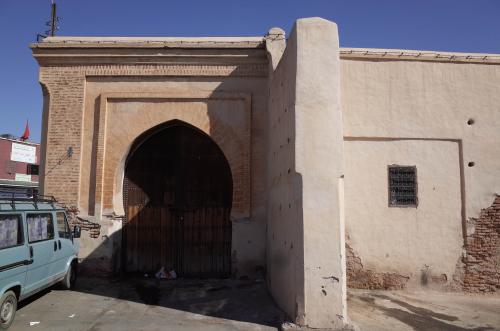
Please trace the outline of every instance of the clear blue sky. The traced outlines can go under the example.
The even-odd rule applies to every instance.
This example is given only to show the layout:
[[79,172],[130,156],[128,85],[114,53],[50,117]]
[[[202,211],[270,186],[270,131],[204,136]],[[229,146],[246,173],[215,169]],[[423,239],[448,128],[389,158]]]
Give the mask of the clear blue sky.
[[[61,21],[58,35],[96,36],[263,36],[270,27],[277,26],[289,31],[295,19],[302,17],[319,16],[336,22],[339,27],[341,46],[350,47],[394,48],[467,52],[500,53],[500,0],[364,0],[181,0],[57,0]],[[30,120],[31,140],[40,141],[42,97],[38,81],[38,68],[27,45],[35,40],[36,34],[45,31],[45,23],[50,15],[50,0],[0,0],[0,29],[1,33],[0,60],[0,133],[12,133],[18,136],[22,134],[26,119]]]

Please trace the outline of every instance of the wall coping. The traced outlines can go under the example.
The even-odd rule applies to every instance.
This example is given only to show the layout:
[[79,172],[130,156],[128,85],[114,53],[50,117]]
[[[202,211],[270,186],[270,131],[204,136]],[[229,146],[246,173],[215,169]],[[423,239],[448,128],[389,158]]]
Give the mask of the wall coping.
[[103,48],[264,48],[264,37],[78,37],[67,36],[63,37],[50,37],[44,38],[42,42],[30,44],[31,48],[92,48],[96,47]]
[[341,59],[353,59],[368,60],[372,59],[377,60],[394,60],[446,62],[459,63],[477,63],[500,64],[500,54],[480,53],[441,52],[437,51],[408,50],[396,49],[355,48],[354,48],[340,48],[340,55]]

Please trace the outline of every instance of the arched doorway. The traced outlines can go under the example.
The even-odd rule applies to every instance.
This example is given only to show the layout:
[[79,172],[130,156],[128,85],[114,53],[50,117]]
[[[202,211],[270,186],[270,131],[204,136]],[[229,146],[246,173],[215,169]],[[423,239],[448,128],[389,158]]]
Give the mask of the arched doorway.
[[231,267],[231,226],[230,215],[232,200],[232,178],[229,164],[217,144],[207,135],[194,127],[179,121],[173,121],[151,130],[137,139],[132,148],[126,163],[124,183],[124,203],[126,215],[123,238],[124,268],[126,272],[154,272],[162,266],[169,270],[174,269],[180,277],[226,277],[230,275]]

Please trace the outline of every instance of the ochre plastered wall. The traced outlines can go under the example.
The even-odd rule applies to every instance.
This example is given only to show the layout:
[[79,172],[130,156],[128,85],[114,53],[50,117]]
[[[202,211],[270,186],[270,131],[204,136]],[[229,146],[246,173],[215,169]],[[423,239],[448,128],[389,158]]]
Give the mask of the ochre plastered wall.
[[[466,222],[472,218],[478,218],[482,208],[489,207],[500,187],[500,151],[498,143],[500,139],[500,66],[496,64],[433,61],[405,60],[346,56],[342,58],[341,80],[343,120],[346,151],[346,232],[352,248],[366,267],[376,272],[394,272],[410,277],[410,283],[428,285],[427,280],[435,279],[442,285],[453,285],[453,264],[460,263],[467,254],[464,237],[470,235],[466,229]],[[420,204],[416,209],[387,208],[387,164],[417,165]]]

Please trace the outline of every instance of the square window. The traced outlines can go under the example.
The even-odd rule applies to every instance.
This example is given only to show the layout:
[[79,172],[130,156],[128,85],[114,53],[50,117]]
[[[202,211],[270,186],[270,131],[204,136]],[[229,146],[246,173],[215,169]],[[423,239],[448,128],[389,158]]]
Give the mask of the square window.
[[8,248],[21,245],[24,243],[23,234],[23,229],[21,215],[0,215],[0,249]]
[[388,168],[388,178],[389,190],[388,194],[389,200],[389,207],[418,207],[417,182],[417,173],[416,166],[410,166],[390,165]]
[[57,212],[56,215],[58,229],[58,233],[60,238],[64,238],[71,239],[71,234],[66,218],[65,213],[61,212]]
[[39,165],[33,164],[27,164],[27,172],[25,172],[29,175],[39,175]]
[[42,213],[38,214],[27,214],[28,236],[29,243],[31,243],[45,240],[49,240],[54,238],[54,226],[53,221],[52,214],[46,213]]

